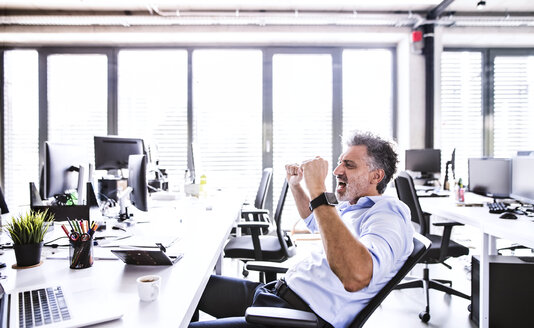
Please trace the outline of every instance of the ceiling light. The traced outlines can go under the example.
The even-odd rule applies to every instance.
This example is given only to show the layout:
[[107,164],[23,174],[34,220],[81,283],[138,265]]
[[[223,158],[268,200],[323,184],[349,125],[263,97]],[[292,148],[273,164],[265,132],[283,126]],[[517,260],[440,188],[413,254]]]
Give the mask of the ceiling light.
[[483,10],[486,6],[486,1],[484,0],[480,0],[477,4],[477,9],[479,10]]

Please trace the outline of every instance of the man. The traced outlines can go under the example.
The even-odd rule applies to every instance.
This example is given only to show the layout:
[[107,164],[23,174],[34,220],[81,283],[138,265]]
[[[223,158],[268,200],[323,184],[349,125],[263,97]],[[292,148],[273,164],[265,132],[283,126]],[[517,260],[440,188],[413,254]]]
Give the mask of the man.
[[[311,255],[299,262],[285,274],[285,280],[279,280],[275,286],[216,276],[212,276],[199,304],[199,309],[222,319],[208,322],[192,323],[190,327],[255,327],[246,323],[243,316],[248,306],[277,306],[312,311],[318,315],[323,326],[346,327],[354,317],[369,301],[399,270],[412,250],[413,229],[411,225],[409,209],[396,198],[382,195],[396,170],[397,156],[390,143],[370,134],[355,132],[348,141],[346,151],[340,156],[338,164],[333,173],[337,179],[335,197],[326,191],[325,181],[328,173],[328,162],[319,156],[300,164],[286,164],[286,176],[300,214],[310,230],[320,232],[324,250]],[[335,208],[336,199],[342,202]]]

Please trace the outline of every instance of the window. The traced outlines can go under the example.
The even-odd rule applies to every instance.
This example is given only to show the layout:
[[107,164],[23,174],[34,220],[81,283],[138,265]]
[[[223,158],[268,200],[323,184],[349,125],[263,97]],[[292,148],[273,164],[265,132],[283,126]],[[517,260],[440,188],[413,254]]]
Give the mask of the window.
[[354,130],[370,131],[387,139],[393,139],[393,79],[392,54],[390,50],[378,49],[365,49],[361,50],[343,50],[343,134],[349,133]]
[[494,98],[493,106],[494,114],[494,129],[493,133],[494,145],[494,155],[497,157],[510,157],[515,155],[517,151],[523,150],[530,151],[534,150],[534,103],[534,55],[530,56],[496,56],[494,62]]
[[145,147],[149,149],[152,162],[159,161],[159,167],[166,170],[169,178],[170,189],[175,190],[182,187],[183,181],[183,173],[187,165],[187,156],[188,144],[187,129],[188,123],[187,118],[188,88],[187,82],[188,66],[188,55],[186,50],[126,50],[118,53],[118,135],[144,138]]
[[48,56],[48,141],[76,144],[86,149],[89,162],[94,162],[94,146],[93,135],[107,135],[107,110],[108,104],[107,75],[108,69],[107,56],[99,54],[56,54]]
[[193,110],[196,174],[206,174],[208,187],[212,189],[222,187],[237,189],[242,196],[253,201],[262,173],[262,52],[255,50],[195,50],[193,54]]
[[456,179],[462,178],[463,184],[467,183],[467,158],[472,157],[480,157],[483,153],[482,77],[482,52],[447,51],[442,53],[441,70],[441,121],[440,131],[442,170],[442,177],[445,173],[445,162],[450,160],[453,149],[456,149],[455,158],[455,165]]
[[39,156],[38,133],[39,129],[38,120],[39,116],[38,101],[38,52],[31,50],[5,51],[4,56],[4,129],[4,192],[7,204],[11,207],[23,204],[29,205],[29,190],[28,183],[33,182],[39,185]]
[[[206,175],[209,188],[235,188],[241,193],[240,197],[252,201],[257,190],[263,167],[274,167],[272,203],[276,203],[285,174],[284,165],[290,162],[298,162],[319,155],[334,163],[341,149],[338,136],[356,128],[369,130],[387,137],[394,137],[395,116],[393,99],[394,52],[390,49],[344,49],[339,47],[281,48],[269,47],[225,49],[141,48],[44,48],[33,50],[4,50],[5,164],[3,174],[6,197],[18,204],[27,202],[27,181],[38,181],[42,138],[55,142],[74,143],[87,150],[88,161],[93,163],[93,136],[117,133],[121,136],[143,138],[151,155],[168,172],[171,191],[182,188],[190,142],[194,142],[196,173]],[[296,217],[290,212],[294,202],[288,200],[284,218]],[[20,125],[33,127],[23,136],[16,135]],[[15,180],[20,176],[19,167],[25,183],[15,191]],[[327,188],[332,188],[333,178],[329,174]],[[46,79],[38,79],[40,73],[46,73]],[[19,148],[25,155],[17,159]],[[28,163],[28,167],[21,166],[21,162]],[[380,117],[379,121],[370,118]]]
[[[285,163],[300,163],[304,160],[312,158],[318,155],[328,160],[330,164],[329,170],[332,171],[332,89],[332,55],[318,54],[275,54],[273,58],[273,177],[273,199],[275,206],[277,201],[285,175]],[[294,223],[298,221],[299,215],[291,195],[287,196],[282,223],[282,229],[291,229]],[[327,175],[327,188],[331,188],[332,175]]]

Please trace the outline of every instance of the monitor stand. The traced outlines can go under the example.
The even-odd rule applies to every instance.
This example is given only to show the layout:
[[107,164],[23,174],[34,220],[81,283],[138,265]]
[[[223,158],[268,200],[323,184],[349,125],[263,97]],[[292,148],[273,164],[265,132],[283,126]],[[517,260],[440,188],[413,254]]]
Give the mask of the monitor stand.
[[439,187],[439,181],[433,174],[425,173],[422,172],[419,176],[415,178],[420,181],[422,182],[418,183],[424,186],[437,187]]

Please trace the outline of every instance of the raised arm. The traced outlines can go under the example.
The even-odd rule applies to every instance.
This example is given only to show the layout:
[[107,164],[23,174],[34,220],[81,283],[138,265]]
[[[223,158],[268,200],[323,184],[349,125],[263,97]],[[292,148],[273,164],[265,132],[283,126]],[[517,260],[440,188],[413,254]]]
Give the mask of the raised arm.
[[304,219],[307,218],[311,213],[308,206],[310,201],[310,199],[306,192],[302,187],[301,182],[303,178],[302,170],[298,164],[288,164],[285,166],[286,170],[286,178],[287,180],[296,203],[299,214],[303,220]]
[[[332,270],[340,280],[346,290],[352,292],[357,291],[365,287],[369,284],[372,277],[373,267],[371,255],[367,248],[358,240],[357,240],[342,221],[336,208],[332,206],[325,205],[317,207],[314,211],[315,219],[318,223],[324,248],[329,265]],[[302,174],[311,198],[313,199],[326,191],[324,182],[328,173],[328,162],[319,157],[312,160],[304,162],[301,166]]]

